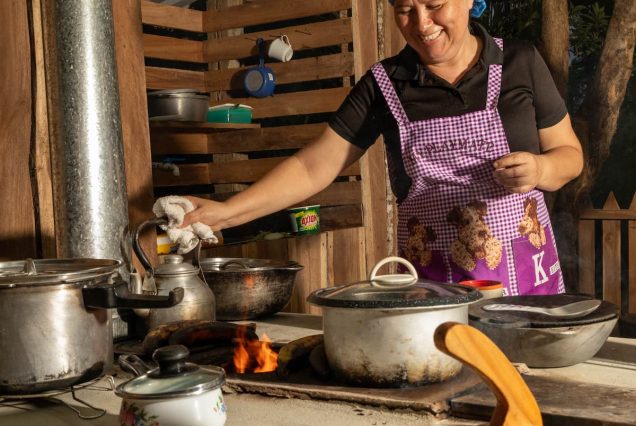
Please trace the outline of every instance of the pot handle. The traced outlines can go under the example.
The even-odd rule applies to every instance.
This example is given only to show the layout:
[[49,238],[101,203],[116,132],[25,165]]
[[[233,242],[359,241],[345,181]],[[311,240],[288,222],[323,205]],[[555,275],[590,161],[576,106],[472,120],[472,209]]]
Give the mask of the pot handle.
[[136,376],[140,376],[149,372],[153,368],[145,363],[138,355],[134,354],[121,354],[118,359],[118,363],[122,370],[130,372]]
[[[403,258],[395,256],[390,256],[381,260],[375,265],[370,274],[369,279],[371,285],[378,287],[383,287],[385,286],[393,288],[406,287],[416,283],[419,277],[415,267],[410,262]],[[410,274],[402,274],[376,275],[379,269],[386,264],[392,262],[396,262],[405,266],[408,270]]]
[[180,287],[176,287],[166,296],[140,295],[131,293],[126,282],[122,281],[113,284],[103,284],[82,288],[83,301],[86,308],[98,308],[102,309],[117,308],[128,308],[132,309],[141,308],[168,308],[174,306],[182,301],[184,296],[184,289]]
[[154,219],[150,219],[143,222],[135,229],[132,240],[133,249],[138,258],[140,262],[144,267],[146,271],[150,276],[154,276],[154,271],[152,265],[148,259],[141,246],[139,242],[139,236],[141,232],[151,226],[165,225],[169,222],[164,218],[156,218]]

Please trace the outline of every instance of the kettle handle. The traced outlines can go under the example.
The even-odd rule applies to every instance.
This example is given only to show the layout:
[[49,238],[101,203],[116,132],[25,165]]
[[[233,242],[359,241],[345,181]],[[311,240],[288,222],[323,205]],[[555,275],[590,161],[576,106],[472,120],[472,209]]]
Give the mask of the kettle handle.
[[139,237],[142,231],[146,229],[151,226],[167,225],[168,221],[164,218],[157,218],[153,219],[150,219],[143,222],[136,228],[132,239],[132,243],[133,249],[139,260],[147,272],[150,276],[154,276],[154,271],[152,265],[143,250],[139,242]]

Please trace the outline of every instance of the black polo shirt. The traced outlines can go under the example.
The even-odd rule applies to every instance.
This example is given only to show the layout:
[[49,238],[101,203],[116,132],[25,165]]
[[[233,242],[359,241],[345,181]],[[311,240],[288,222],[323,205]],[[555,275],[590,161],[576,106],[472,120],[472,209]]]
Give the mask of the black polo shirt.
[[[540,149],[537,129],[550,127],[561,121],[567,113],[565,103],[558,92],[548,69],[537,50],[529,42],[504,40],[504,52],[500,50],[493,39],[480,24],[472,22],[470,31],[483,40],[483,48],[479,59],[457,84],[453,85],[438,77],[421,64],[416,51],[407,45],[398,55],[385,59],[382,63],[395,88],[410,122],[445,116],[454,116],[485,109],[489,64],[503,64],[501,93],[497,104],[511,152],[520,151],[539,153]],[[411,181],[404,169],[401,154],[398,127],[372,74],[369,70],[358,82],[329,122],[330,127],[343,138],[361,148],[368,149],[382,133],[388,154],[392,158],[391,185],[399,203],[407,195]]]

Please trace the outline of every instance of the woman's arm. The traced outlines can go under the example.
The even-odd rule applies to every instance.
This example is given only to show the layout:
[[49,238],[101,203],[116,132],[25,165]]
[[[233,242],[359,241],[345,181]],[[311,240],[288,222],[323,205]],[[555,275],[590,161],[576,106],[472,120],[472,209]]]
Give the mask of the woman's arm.
[[219,202],[193,197],[186,197],[194,203],[195,210],[185,216],[183,227],[195,222],[201,222],[209,225],[216,231],[226,228],[236,226],[277,211],[304,200],[326,188],[338,175],[342,170],[360,158],[365,152],[341,137],[328,126],[319,138],[279,164],[253,185],[224,202]]
[[556,191],[581,173],[583,165],[583,156],[580,143],[572,128],[568,114],[560,122],[553,126],[539,130],[539,135],[541,154],[537,155],[526,152],[514,152],[500,158],[493,163],[495,179],[510,192],[517,193],[526,193],[535,188],[547,191]]

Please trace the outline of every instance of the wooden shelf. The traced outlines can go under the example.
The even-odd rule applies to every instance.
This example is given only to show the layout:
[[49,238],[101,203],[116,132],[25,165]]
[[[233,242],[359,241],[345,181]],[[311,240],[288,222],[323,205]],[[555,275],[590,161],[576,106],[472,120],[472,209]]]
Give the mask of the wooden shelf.
[[189,131],[211,132],[228,131],[242,129],[252,129],[262,127],[257,123],[213,123],[193,122],[171,121],[153,121],[149,121],[151,129],[169,129]]

